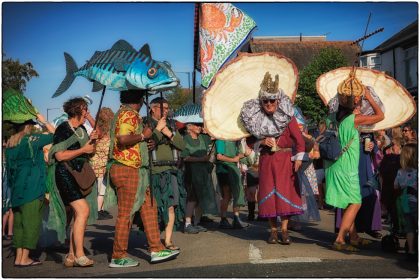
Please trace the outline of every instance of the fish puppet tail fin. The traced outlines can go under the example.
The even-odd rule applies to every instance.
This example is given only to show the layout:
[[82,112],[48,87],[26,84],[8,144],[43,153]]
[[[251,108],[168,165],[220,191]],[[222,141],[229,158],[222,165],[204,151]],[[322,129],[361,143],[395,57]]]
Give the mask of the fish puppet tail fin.
[[52,97],[56,97],[60,95],[68,89],[73,82],[75,78],[74,74],[78,69],[78,68],[75,61],[68,53],[64,53],[66,65],[66,75],[64,79]]

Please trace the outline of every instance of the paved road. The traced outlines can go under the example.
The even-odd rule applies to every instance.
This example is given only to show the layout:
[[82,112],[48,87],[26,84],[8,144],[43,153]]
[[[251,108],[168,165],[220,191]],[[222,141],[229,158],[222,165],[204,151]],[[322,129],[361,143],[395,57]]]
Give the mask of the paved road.
[[[146,241],[144,235],[135,230],[130,233],[129,254],[140,262],[139,267],[122,269],[108,268],[108,264],[111,257],[114,225],[114,220],[98,221],[96,225],[89,226],[86,234],[85,249],[87,255],[95,260],[96,264],[91,268],[66,268],[61,264],[66,251],[63,247],[50,247],[36,252],[44,265],[28,268],[19,268],[13,267],[13,257],[8,257],[11,247],[10,241],[3,241],[2,270],[2,277],[150,277],[203,277],[207,278],[224,277],[378,277],[393,277],[398,278],[418,277],[418,267],[416,263],[409,263],[405,261],[402,251],[398,254],[386,253],[381,250],[379,240],[375,240],[371,247],[354,254],[332,251],[329,246],[334,238],[333,228],[334,216],[332,212],[323,209],[321,213],[322,222],[305,224],[301,232],[291,231],[290,234],[293,239],[293,244],[289,246],[267,244],[265,240],[269,234],[266,222],[253,221],[249,228],[242,230],[219,230],[216,223],[207,224],[210,231],[193,235],[177,232],[173,235],[175,243],[181,247],[181,253],[176,260],[158,264],[149,264],[149,256],[146,249]],[[49,241],[47,237],[40,241],[45,242]]]

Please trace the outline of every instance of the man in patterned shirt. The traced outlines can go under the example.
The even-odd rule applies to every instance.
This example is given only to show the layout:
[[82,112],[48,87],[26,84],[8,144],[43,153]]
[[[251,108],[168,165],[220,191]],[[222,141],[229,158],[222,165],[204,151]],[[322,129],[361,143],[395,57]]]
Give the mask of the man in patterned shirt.
[[[117,113],[111,128],[110,160],[111,166],[109,170],[111,181],[116,190],[118,199],[118,215],[116,220],[114,241],[112,259],[108,267],[128,267],[137,266],[138,262],[128,257],[127,256],[128,239],[134,214],[139,209],[149,247],[151,254],[151,262],[153,263],[171,259],[178,255],[180,251],[166,250],[160,240],[160,232],[158,227],[157,208],[157,202],[152,198],[149,186],[148,174],[145,166],[147,166],[147,147],[145,140],[152,136],[152,130],[148,127],[143,127],[142,120],[139,114],[140,109],[143,103],[143,96],[148,92],[140,90],[130,90],[128,91],[122,91],[120,96],[121,106]],[[157,125],[163,126],[165,122],[161,122]]]

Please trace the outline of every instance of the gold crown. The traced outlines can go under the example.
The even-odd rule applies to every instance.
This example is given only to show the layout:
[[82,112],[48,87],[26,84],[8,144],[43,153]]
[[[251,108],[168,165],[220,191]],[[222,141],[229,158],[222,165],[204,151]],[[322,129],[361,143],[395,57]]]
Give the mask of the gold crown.
[[273,81],[269,72],[266,72],[263,80],[261,84],[260,85],[261,91],[263,91],[269,93],[277,93],[279,90],[279,77],[277,74],[275,77],[275,81]]
[[353,67],[349,74],[348,78],[347,78],[339,84],[337,90],[338,94],[348,96],[355,96],[355,97],[363,95],[364,89],[364,87],[362,83],[356,78],[355,73],[356,69],[357,68]]

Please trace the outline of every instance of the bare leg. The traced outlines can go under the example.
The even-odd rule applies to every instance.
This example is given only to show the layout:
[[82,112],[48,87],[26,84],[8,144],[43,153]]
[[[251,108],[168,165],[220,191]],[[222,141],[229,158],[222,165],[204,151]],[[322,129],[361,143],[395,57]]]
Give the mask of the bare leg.
[[16,250],[16,254],[15,265],[20,265],[22,257],[23,252],[23,248],[17,248]]
[[186,224],[191,224],[191,221],[195,206],[196,206],[196,202],[194,201],[191,201],[187,202],[185,218]]
[[70,204],[74,211],[74,223],[72,229],[72,236],[75,255],[78,258],[84,256],[84,237],[88,216],[89,218],[89,207],[85,199],[80,199],[70,203]]
[[102,207],[103,209],[104,200],[104,196],[102,195],[98,195],[97,197],[98,211],[103,210]]
[[168,213],[169,219],[165,229],[165,244],[167,245],[172,243],[172,236],[174,224],[175,218],[174,206],[172,206],[168,208]]
[[9,212],[8,223],[8,235],[11,236],[13,235],[13,231],[14,215],[12,209],[10,208],[8,212]]
[[222,188],[223,192],[223,196],[220,205],[220,214],[221,218],[226,218],[226,214],[231,196],[230,191],[228,186],[223,186]]
[[283,232],[287,232],[288,228],[289,216],[282,216],[281,219],[281,231]]
[[270,226],[271,231],[277,231],[277,221],[276,217],[272,217],[268,218],[269,228]]
[[346,243],[345,242],[345,237],[347,233],[351,231],[351,235],[355,236],[355,233],[357,236],[357,232],[355,232],[355,229],[354,224],[355,218],[361,206],[361,204],[351,204],[345,210],[343,214],[341,225],[336,239],[335,242],[342,244]]
[[4,236],[6,235],[5,230],[6,232],[6,224],[7,226],[9,225],[8,220],[10,216],[10,214],[9,210],[3,215],[2,226],[2,235]]

